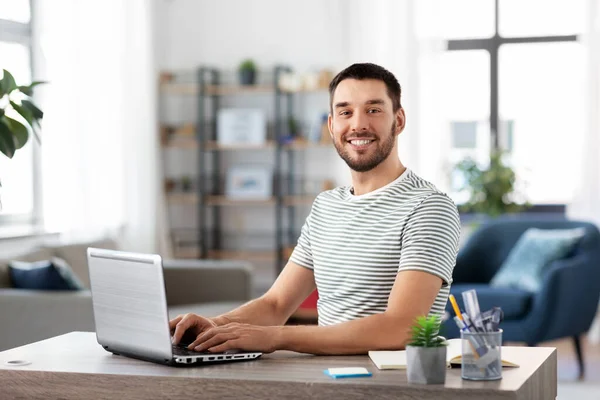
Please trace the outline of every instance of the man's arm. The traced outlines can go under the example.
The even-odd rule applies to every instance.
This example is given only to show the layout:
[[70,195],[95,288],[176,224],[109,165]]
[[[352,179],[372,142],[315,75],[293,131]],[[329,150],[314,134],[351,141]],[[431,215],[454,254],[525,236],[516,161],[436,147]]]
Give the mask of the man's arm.
[[272,351],[277,350],[288,350],[316,354],[365,354],[368,350],[385,349],[403,349],[410,337],[410,327],[418,316],[428,314],[442,284],[442,279],[425,271],[399,271],[388,300],[386,312],[331,326],[274,326],[259,327],[242,324],[230,324],[207,331],[196,340],[197,350],[218,352],[233,349]]
[[316,287],[314,279],[314,274],[312,270],[302,267],[290,261],[285,267],[271,287],[263,296],[251,301],[232,311],[212,319],[218,325],[222,325],[233,322],[250,324],[264,326],[283,325],[289,318],[292,314]]
[[191,349],[201,343],[198,339],[199,335],[209,330],[223,326],[234,326],[241,323],[259,327],[264,326],[274,326],[284,324],[291,315],[315,288],[314,274],[312,270],[302,267],[290,261],[266,294],[257,299],[253,300],[230,312],[213,318],[208,318],[192,314],[181,315],[171,320],[169,324],[173,335],[173,343],[179,344],[186,332],[198,338],[187,346]]
[[398,273],[390,295],[386,312],[326,327],[295,326],[283,327],[280,337],[281,344],[277,347],[284,349],[315,354],[364,354],[370,350],[387,349],[403,349],[410,338],[410,328],[418,316],[427,315],[442,285],[442,279],[434,275],[420,271],[403,271]]

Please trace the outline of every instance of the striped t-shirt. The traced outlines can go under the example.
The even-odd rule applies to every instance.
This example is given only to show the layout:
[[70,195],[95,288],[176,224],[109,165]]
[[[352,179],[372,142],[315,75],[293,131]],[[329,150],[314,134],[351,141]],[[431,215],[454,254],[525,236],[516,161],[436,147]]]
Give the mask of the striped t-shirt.
[[384,187],[360,196],[353,195],[350,187],[341,187],[321,193],[315,200],[290,259],[294,263],[313,270],[319,295],[318,305],[319,325],[330,325],[384,312],[387,307],[388,299],[398,271],[415,270],[425,271],[441,278],[443,283],[429,314],[442,315],[448,298],[458,247],[460,225],[458,211],[452,200],[433,185],[407,169],[399,178]]

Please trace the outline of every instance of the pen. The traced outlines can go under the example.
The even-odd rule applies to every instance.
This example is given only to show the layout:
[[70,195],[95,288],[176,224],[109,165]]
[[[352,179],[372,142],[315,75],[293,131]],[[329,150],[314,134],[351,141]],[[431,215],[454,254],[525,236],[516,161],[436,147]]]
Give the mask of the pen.
[[462,293],[465,309],[471,320],[476,327],[484,330],[484,327],[481,321],[480,307],[479,306],[476,290],[472,289]]

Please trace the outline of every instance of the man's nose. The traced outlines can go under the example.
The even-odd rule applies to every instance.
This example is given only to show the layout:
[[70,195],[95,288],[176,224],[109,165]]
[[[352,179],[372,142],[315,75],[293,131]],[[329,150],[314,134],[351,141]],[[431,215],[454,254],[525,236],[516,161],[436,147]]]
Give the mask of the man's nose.
[[368,127],[368,120],[365,115],[362,115],[361,113],[357,113],[353,115],[351,127],[354,132],[366,131]]

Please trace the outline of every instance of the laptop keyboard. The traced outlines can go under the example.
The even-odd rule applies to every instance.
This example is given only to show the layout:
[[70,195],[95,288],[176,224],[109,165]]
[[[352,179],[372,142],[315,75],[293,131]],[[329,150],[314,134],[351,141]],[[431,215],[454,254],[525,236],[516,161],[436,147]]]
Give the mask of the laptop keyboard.
[[172,347],[172,351],[174,355],[183,356],[194,356],[206,354],[215,354],[213,353],[205,352],[201,352],[190,350],[188,349],[186,345],[177,345],[173,344]]

